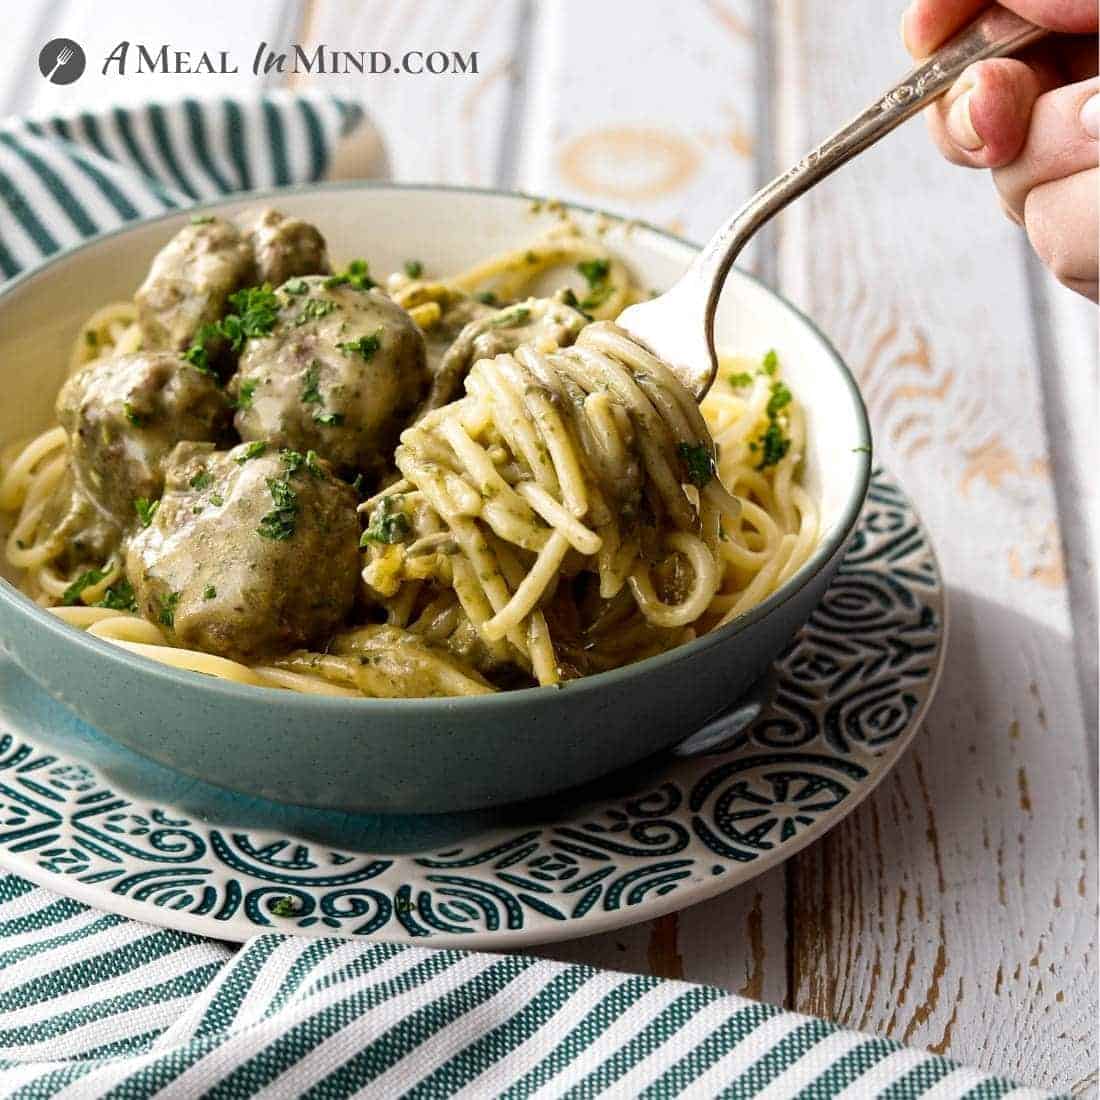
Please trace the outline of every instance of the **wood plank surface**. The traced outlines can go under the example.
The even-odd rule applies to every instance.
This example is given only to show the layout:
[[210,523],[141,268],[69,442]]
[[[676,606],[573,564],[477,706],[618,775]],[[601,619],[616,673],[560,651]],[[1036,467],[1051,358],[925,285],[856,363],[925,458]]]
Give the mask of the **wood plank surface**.
[[302,37],[311,45],[324,42],[335,48],[387,51],[396,59],[409,50],[477,51],[478,73],[358,75],[305,78],[290,82],[357,97],[383,133],[391,154],[394,178],[407,181],[491,186],[498,183],[502,166],[511,160],[506,144],[510,112],[524,72],[517,62],[527,5],[521,0],[467,0],[460,4],[423,0],[373,0],[368,4],[339,0],[315,0]]
[[[870,801],[791,865],[793,1005],[1054,1089],[1089,1089],[1095,1067],[1096,971],[1095,821],[1089,745],[1079,688],[1050,447],[1045,428],[1039,349],[1023,239],[998,213],[987,180],[948,167],[932,155],[920,127],[910,125],[806,197],[785,218],[780,229],[782,288],[817,318],[855,369],[873,417],[877,454],[906,484],[934,534],[950,593],[951,631],[945,676],[918,742]],[[894,6],[833,6],[828,19],[808,0],[784,0],[780,6],[781,154],[792,159],[886,86],[904,66]]]

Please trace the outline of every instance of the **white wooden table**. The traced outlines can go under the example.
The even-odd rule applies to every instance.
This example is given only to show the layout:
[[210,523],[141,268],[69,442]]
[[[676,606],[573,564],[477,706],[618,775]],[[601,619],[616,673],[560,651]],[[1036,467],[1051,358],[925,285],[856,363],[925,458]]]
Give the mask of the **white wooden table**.
[[[796,205],[746,258],[749,265],[819,321],[858,374],[875,428],[877,456],[906,484],[933,532],[950,592],[952,631],[943,685],[915,745],[877,792],[828,837],[782,867],[719,899],[630,930],[546,949],[553,957],[712,983],[924,1047],[1033,1083],[1090,1096],[1097,1093],[1096,778],[1096,498],[1094,494],[1097,372],[1094,308],[1053,285],[997,210],[987,179],[945,166],[913,123]],[[138,100],[254,90],[254,77],[85,76],[75,91],[46,86],[33,67],[40,45],[57,34],[72,36],[99,59],[120,39],[250,56],[259,40],[364,49],[478,50],[478,76],[314,77],[311,84],[361,99],[385,135],[395,178],[517,188],[602,206],[702,240],[741,199],[885,86],[906,64],[896,33],[903,0],[822,4],[807,0],[246,0],[190,0],[187,5],[37,1],[6,7],[0,111],[41,114]]]

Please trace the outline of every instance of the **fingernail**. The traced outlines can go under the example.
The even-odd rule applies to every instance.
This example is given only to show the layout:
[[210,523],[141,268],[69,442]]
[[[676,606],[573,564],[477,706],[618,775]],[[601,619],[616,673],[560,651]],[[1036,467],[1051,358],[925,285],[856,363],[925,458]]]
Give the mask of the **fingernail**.
[[974,127],[971,117],[970,108],[972,92],[967,91],[956,99],[949,108],[946,120],[946,128],[953,141],[964,150],[975,151],[981,148],[984,143]]
[[1083,106],[1080,112],[1080,120],[1087,135],[1094,139],[1100,138],[1100,92],[1090,97]]

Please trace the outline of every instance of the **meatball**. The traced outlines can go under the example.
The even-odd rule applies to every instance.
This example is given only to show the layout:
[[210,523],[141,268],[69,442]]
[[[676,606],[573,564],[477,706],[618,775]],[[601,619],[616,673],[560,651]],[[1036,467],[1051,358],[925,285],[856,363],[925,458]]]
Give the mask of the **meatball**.
[[330,269],[324,238],[314,226],[297,218],[289,217],[274,209],[269,208],[247,212],[240,217],[239,224],[253,255],[254,263],[254,282],[279,286],[292,277],[328,273]]
[[472,365],[479,360],[514,351],[522,344],[529,344],[541,350],[548,351],[571,345],[588,321],[583,314],[560,300],[532,298],[523,302],[476,316],[464,326],[458,336],[445,353],[434,376],[430,394],[425,404],[426,409],[436,408],[453,400],[462,381]]
[[248,659],[322,642],[346,619],[355,599],[359,570],[357,498],[353,488],[336,478],[323,459],[246,443],[221,453],[208,444],[179,444],[166,463],[166,490],[151,524],[129,541],[125,567],[141,612],[181,645],[237,659]]
[[242,354],[238,372],[229,386],[239,405],[234,424],[243,440],[260,440],[301,451],[313,449],[340,469],[375,473],[389,462],[396,439],[429,384],[423,336],[408,314],[377,290],[363,290],[334,278],[312,277],[293,280],[279,289],[284,305],[270,336],[249,339]]
[[138,353],[95,362],[65,382],[57,400],[57,415],[69,438],[71,464],[76,482],[99,508],[123,527],[135,519],[135,499],[157,499],[163,485],[163,461],[178,441],[214,441],[228,428],[231,413],[226,396],[211,377],[195,369],[174,352],[163,351]]
[[157,255],[144,282],[135,295],[144,347],[183,350],[190,346],[201,326],[218,321],[225,312],[228,295],[252,281],[254,263],[252,251],[235,226],[221,218],[200,218],[179,231]]

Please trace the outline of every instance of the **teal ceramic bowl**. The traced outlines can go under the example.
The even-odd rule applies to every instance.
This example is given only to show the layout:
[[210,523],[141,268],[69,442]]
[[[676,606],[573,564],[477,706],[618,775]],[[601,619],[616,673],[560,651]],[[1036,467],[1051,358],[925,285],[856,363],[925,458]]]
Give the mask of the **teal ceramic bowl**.
[[[773,346],[781,355],[785,376],[807,409],[809,438],[804,481],[823,509],[821,539],[813,556],[782,589],[735,623],[666,654],[554,689],[538,688],[475,698],[389,701],[315,697],[237,685],[161,666],[70,628],[26,599],[6,580],[0,580],[0,643],[29,675],[89,724],[148,757],[207,782],[280,802],[352,812],[430,813],[472,809],[540,796],[587,782],[665,749],[726,709],[762,674],[809,616],[831,580],[864,500],[870,470],[870,436],[865,410],[851,373],[807,317],[753,278],[735,269],[722,296],[716,331],[720,351],[757,357]],[[0,296],[0,441],[24,437],[48,425],[73,338],[85,318],[100,304],[131,296],[156,251],[190,216],[190,212],[159,217],[91,240],[9,285]],[[396,270],[411,256],[437,271],[457,270],[493,252],[522,245],[555,219],[534,209],[530,196],[460,189],[341,184],[280,191],[264,198],[320,226],[337,261],[365,254],[376,271]],[[576,219],[601,230],[646,287],[666,288],[690,261],[694,247],[655,229],[575,208]],[[255,203],[253,195],[217,206],[228,214]]]

